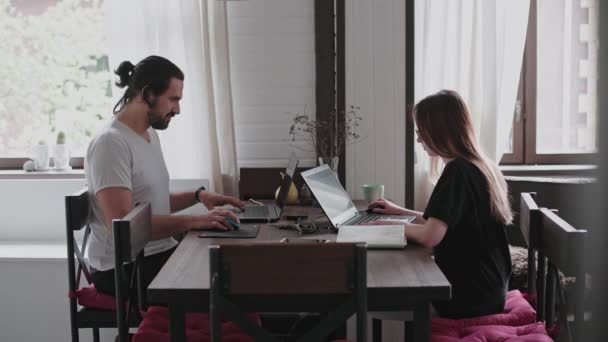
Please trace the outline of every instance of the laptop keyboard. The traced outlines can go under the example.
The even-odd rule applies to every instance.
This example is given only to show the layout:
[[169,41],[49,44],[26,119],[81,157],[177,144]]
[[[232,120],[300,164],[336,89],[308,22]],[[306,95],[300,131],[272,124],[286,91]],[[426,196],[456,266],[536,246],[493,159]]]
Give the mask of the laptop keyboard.
[[247,206],[246,205],[244,214],[245,216],[258,217],[267,217],[268,215],[268,207],[266,206]]
[[349,225],[353,225],[366,223],[379,220],[385,220],[390,219],[390,216],[376,215],[359,215],[359,216],[353,219],[352,221],[348,222]]

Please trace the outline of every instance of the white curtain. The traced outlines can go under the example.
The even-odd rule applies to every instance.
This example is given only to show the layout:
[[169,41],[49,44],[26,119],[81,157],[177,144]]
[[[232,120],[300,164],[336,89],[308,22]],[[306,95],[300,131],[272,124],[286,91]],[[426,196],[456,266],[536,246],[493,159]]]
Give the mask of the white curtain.
[[[415,92],[416,102],[426,96],[443,89],[451,89],[459,92],[466,102],[473,117],[476,133],[484,152],[495,161],[499,161],[508,145],[508,141],[518,88],[520,71],[523,58],[530,0],[417,0],[415,10]],[[419,144],[416,144],[415,185],[415,208],[423,211],[441,169],[440,162],[430,160]]]
[[[160,55],[174,62],[185,74],[184,90],[180,115],[173,119],[168,129],[160,132],[164,155],[171,178],[198,178],[209,179],[212,191],[236,194],[236,179],[237,171],[233,112],[228,53],[227,15],[225,2],[213,0],[183,0],[177,1],[155,0],[105,0],[105,6],[107,38],[111,71],[115,70],[122,61],[129,60],[134,64],[149,55]],[[122,89],[113,88],[116,98],[122,94]]]

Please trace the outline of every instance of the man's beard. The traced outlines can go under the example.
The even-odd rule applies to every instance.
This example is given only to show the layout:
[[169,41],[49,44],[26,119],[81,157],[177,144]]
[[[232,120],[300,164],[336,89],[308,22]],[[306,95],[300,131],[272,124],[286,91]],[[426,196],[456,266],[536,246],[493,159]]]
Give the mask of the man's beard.
[[157,130],[163,130],[167,128],[168,128],[169,122],[170,121],[167,117],[172,117],[176,114],[174,112],[170,112],[165,114],[161,114],[152,108],[148,113],[148,117],[149,121],[151,127]]

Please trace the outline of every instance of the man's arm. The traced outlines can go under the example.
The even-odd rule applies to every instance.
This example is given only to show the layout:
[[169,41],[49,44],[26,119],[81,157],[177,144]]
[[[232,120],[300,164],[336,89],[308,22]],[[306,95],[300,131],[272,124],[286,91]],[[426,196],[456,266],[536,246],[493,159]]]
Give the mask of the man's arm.
[[[182,233],[194,228],[222,229],[226,230],[232,226],[226,221],[226,217],[236,218],[233,213],[228,211],[215,210],[205,215],[190,216],[153,215],[152,219],[152,240],[156,240]],[[116,187],[111,187],[99,191],[96,195],[104,214],[105,227],[112,232],[112,220],[121,218],[127,215],[133,208],[132,196],[130,190],[126,188]]]
[[213,192],[205,191],[200,191],[199,193],[198,202],[195,198],[195,191],[190,192],[172,193],[170,195],[170,207],[172,213],[185,209],[199,202],[203,203],[210,210],[217,206],[221,206],[227,204],[229,204],[240,209],[245,208],[241,201],[233,197],[221,195]]
[[174,213],[190,207],[198,203],[194,197],[194,191],[190,192],[170,193],[170,207],[171,213]]

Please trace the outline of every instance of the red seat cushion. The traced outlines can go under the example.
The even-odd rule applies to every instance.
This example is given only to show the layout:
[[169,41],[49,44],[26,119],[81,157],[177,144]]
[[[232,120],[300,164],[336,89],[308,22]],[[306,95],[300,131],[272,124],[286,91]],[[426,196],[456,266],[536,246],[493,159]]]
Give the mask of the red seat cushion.
[[535,322],[536,316],[535,311],[519,290],[508,291],[503,313],[488,315],[477,317],[462,319],[432,318],[432,325],[460,328],[472,326],[495,325],[521,326]]
[[483,326],[472,326],[459,328],[439,325],[433,326],[431,334],[431,342],[462,342],[466,341],[475,342],[554,342],[547,334],[543,322],[537,322],[528,325],[520,326],[487,325]]
[[93,309],[110,310],[116,310],[116,301],[114,296],[112,296],[98,292],[95,287],[94,284],[90,284],[88,287],[84,287],[76,290],[76,297],[79,305],[84,307]]
[[[167,342],[170,340],[168,331],[169,327],[169,310],[165,307],[154,307],[149,307],[143,316],[143,320],[133,338],[133,342]],[[210,326],[209,315],[206,313],[187,313],[185,326],[186,330],[186,341],[210,341]],[[232,322],[222,321],[222,341],[235,342],[252,342],[255,340],[246,335]],[[261,321],[258,315],[249,313],[248,317],[257,324],[260,325]]]

